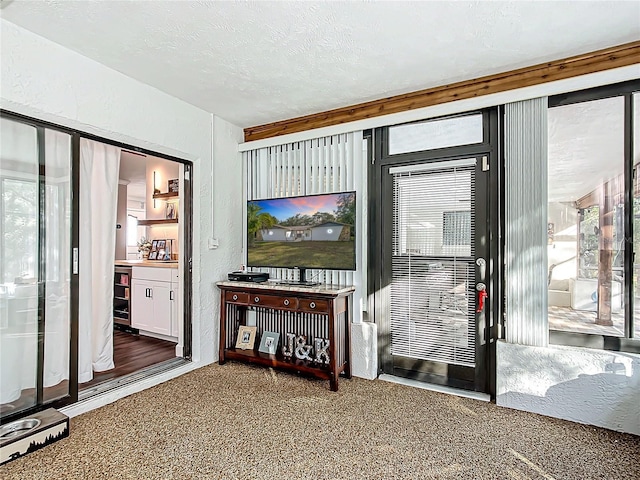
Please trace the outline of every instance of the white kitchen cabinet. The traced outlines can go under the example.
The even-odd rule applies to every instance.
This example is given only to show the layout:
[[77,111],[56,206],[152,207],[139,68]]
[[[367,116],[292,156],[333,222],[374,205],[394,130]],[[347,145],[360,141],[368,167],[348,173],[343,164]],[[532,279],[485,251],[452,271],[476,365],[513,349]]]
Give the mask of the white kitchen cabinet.
[[178,337],[178,285],[178,270],[158,267],[133,267],[131,286],[132,291],[131,298],[131,326],[140,330],[172,337]]
[[[171,336],[175,337],[179,337],[179,324],[181,320],[179,316],[179,308],[180,294],[179,283],[177,279],[171,283],[171,291],[170,295],[171,305]],[[176,271],[176,276],[177,278],[177,269]]]

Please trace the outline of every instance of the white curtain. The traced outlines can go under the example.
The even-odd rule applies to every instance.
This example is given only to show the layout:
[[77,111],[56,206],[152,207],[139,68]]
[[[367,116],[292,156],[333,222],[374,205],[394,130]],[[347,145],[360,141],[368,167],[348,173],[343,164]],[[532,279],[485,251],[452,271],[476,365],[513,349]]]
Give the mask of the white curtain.
[[104,371],[114,368],[113,355],[113,322],[112,313],[117,201],[120,155],[120,148],[81,138],[80,153],[80,205],[79,338],[78,372],[80,384],[89,381],[93,378],[93,371]]

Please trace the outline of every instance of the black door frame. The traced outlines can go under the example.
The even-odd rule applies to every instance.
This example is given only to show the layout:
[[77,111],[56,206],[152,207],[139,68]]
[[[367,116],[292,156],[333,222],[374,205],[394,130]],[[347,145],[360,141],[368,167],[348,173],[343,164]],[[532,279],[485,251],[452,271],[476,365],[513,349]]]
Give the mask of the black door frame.
[[[378,325],[378,347],[379,373],[385,373],[385,367],[391,366],[389,348],[389,322],[383,314],[388,307],[381,293],[387,285],[380,260],[385,247],[385,231],[383,219],[388,217],[391,207],[383,201],[390,196],[389,186],[385,179],[385,173],[390,166],[407,165],[458,158],[487,157],[489,172],[482,172],[488,175],[486,193],[477,193],[477,199],[487,198],[487,216],[485,220],[488,246],[488,254],[486,270],[486,280],[488,297],[485,303],[485,335],[480,337],[485,349],[485,364],[477,366],[473,389],[488,393],[495,398],[495,345],[502,328],[502,283],[503,221],[502,217],[503,193],[502,183],[503,169],[499,139],[499,125],[500,109],[496,107],[480,111],[466,112],[464,116],[481,113],[483,117],[483,143],[400,154],[390,155],[388,151],[389,126],[372,130],[373,155],[368,167],[368,198],[370,248],[368,261],[369,269],[368,289],[373,298],[372,305],[373,319]],[[453,381],[451,386],[465,386]]]
[[[184,223],[184,245],[185,257],[182,270],[184,292],[182,296],[183,306],[184,337],[183,356],[184,360],[192,360],[192,303],[193,281],[192,275],[193,249],[193,162],[191,161],[102,137],[82,131],[6,110],[0,108],[0,118],[4,118],[32,126],[38,130],[38,142],[40,149],[40,162],[39,183],[43,183],[45,175],[43,157],[44,136],[40,134],[46,128],[71,135],[71,202],[72,216],[71,221],[70,270],[70,321],[69,380],[68,395],[45,403],[42,397],[44,352],[44,336],[39,334],[44,332],[44,307],[43,300],[39,302],[39,326],[37,378],[38,393],[37,404],[33,407],[3,417],[0,423],[4,424],[21,417],[26,416],[50,407],[61,408],[78,402],[78,347],[79,309],[78,305],[79,293],[79,274],[74,274],[74,251],[79,248],[79,213],[80,207],[78,194],[80,186],[80,139],[84,138],[135,152],[176,162],[184,165],[184,212],[188,221]],[[41,257],[40,270],[46,268]]]

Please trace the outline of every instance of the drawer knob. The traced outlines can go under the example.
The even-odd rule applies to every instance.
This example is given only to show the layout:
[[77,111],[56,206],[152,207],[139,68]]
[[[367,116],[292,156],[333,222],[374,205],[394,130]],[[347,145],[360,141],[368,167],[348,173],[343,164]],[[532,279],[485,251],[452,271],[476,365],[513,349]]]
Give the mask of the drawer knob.
[[255,297],[254,300],[255,303],[259,303],[260,300],[259,297]]
[[289,300],[287,299],[284,300],[284,305],[287,306],[290,304]]
[[310,308],[314,309],[316,306],[315,302],[311,302],[310,304]]
[[233,299],[234,301],[238,299],[238,296],[234,294],[232,297],[232,301]]

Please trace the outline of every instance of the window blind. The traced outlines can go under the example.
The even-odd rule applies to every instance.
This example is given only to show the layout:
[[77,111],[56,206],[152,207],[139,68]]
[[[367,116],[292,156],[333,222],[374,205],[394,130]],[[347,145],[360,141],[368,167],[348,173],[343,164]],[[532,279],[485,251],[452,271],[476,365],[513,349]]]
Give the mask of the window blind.
[[[475,366],[475,323],[474,296],[475,278],[474,257],[475,193],[474,158],[464,166],[450,166],[434,164],[431,168],[413,171],[402,169],[393,174],[393,217],[390,314],[391,322],[391,354],[395,355],[467,366]],[[453,211],[458,221],[451,225],[447,220]]]

